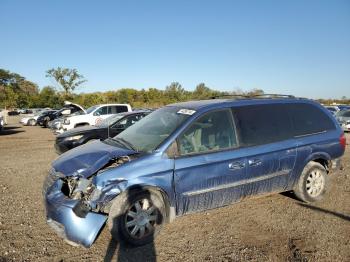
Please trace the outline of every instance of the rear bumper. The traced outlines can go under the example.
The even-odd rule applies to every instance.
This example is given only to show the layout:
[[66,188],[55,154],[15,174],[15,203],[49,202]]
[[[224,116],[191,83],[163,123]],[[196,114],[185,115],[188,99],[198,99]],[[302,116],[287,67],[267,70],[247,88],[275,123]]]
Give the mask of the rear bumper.
[[73,211],[73,207],[77,204],[78,200],[67,199],[60,190],[61,182],[57,180],[52,186],[50,191],[48,191],[45,195],[46,216],[48,225],[61,237],[67,242],[72,245],[77,246],[79,245],[87,248],[91,246],[104,225],[108,216],[91,212],[88,212],[85,218],[78,217]]

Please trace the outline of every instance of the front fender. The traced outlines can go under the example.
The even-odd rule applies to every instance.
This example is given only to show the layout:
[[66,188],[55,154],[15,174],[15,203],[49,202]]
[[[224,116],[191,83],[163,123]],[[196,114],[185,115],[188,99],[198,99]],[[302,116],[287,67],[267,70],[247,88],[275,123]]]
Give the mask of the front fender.
[[175,197],[173,185],[173,171],[174,164],[173,159],[169,159],[160,155],[146,155],[117,167],[109,169],[94,177],[92,181],[96,188],[98,197],[94,198],[94,204],[101,206],[103,211],[107,213],[113,199],[122,193],[137,189],[151,189],[162,193],[166,202],[169,207],[175,207]]

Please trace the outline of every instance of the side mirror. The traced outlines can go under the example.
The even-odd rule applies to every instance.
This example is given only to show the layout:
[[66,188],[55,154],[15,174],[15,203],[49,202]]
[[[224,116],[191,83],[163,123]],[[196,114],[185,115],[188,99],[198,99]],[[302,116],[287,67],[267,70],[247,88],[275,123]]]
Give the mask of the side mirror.
[[63,115],[67,115],[71,114],[71,110],[70,109],[66,109],[62,111],[61,114]]
[[96,111],[96,113],[95,111],[93,115],[96,116],[100,116],[100,112]]

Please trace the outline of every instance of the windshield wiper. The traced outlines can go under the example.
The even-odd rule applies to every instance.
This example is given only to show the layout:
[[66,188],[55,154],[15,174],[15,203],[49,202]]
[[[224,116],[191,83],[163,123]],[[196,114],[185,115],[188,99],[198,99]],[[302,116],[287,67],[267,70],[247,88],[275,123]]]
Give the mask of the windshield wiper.
[[129,142],[122,138],[116,137],[112,139],[115,140],[120,143],[127,147],[128,148],[133,150],[134,151],[138,152],[138,150]]

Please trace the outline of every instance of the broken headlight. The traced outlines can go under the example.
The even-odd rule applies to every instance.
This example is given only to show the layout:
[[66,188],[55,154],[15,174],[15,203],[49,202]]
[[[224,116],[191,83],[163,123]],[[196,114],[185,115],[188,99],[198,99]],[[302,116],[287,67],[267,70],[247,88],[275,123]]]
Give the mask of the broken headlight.
[[94,186],[89,179],[87,179],[80,177],[66,177],[62,179],[64,183],[63,184],[61,190],[63,194],[70,198],[75,199],[80,199],[84,198],[88,199],[95,187]]

